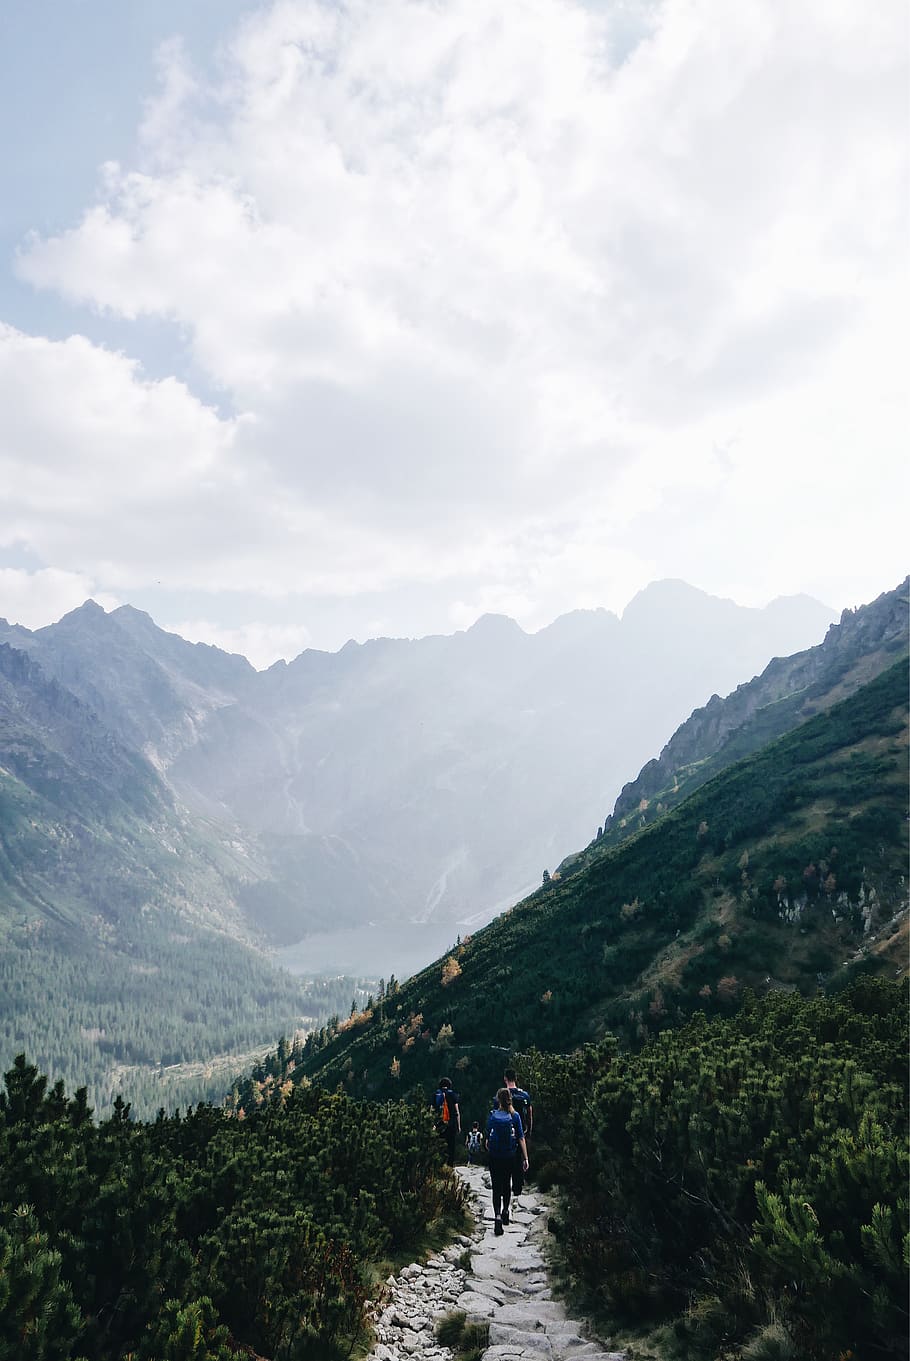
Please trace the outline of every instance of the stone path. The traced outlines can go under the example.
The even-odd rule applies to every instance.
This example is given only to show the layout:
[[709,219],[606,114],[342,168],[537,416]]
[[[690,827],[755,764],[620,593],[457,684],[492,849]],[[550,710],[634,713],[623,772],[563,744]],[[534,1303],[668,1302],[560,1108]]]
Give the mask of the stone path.
[[[627,1361],[625,1352],[609,1352],[585,1336],[584,1325],[568,1317],[563,1303],[553,1300],[540,1240],[546,1231],[547,1200],[543,1195],[526,1189],[502,1237],[494,1237],[488,1172],[481,1166],[457,1168],[471,1190],[476,1229],[470,1237],[463,1236],[424,1265],[412,1264],[386,1282],[386,1291],[373,1317],[377,1340],[369,1361],[450,1361],[454,1353],[437,1342],[433,1329],[437,1318],[456,1309],[464,1312],[470,1321],[489,1323],[490,1337],[483,1361]],[[458,1263],[467,1248],[471,1253],[470,1273]]]

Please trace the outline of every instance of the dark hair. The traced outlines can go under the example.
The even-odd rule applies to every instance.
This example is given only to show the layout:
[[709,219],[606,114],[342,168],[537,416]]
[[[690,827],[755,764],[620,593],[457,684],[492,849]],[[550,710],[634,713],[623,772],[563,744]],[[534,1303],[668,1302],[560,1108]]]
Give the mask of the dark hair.
[[440,1089],[449,1089],[453,1086],[450,1078],[446,1077],[442,1077],[439,1081],[439,1085]]
[[517,1076],[515,1068],[507,1068],[504,1072],[503,1076],[506,1083],[510,1082],[517,1082]]
[[497,1093],[497,1101],[500,1111],[509,1111],[514,1109],[512,1103],[511,1092],[507,1087],[503,1087]]

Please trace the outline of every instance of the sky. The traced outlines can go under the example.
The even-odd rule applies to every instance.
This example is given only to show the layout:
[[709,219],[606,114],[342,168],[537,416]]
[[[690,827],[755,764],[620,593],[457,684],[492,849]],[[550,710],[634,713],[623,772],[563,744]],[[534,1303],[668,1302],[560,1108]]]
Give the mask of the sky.
[[92,597],[107,608],[130,602],[182,636],[245,653],[257,665],[358,638],[450,632],[497,611],[533,630],[572,608],[622,607],[650,581],[671,576],[750,606],[803,591],[839,610],[893,588],[907,572],[908,18],[904,0],[737,0],[274,0],[36,0],[0,8],[0,616],[34,629]]

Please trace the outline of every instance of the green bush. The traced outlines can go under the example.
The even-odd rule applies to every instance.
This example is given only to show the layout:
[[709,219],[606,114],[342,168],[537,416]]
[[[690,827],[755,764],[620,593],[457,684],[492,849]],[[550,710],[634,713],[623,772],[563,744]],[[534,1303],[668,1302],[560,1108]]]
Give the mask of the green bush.
[[241,1352],[297,1361],[335,1357],[361,1329],[371,1285],[370,1263],[415,1244],[431,1220],[459,1218],[465,1206],[463,1185],[440,1167],[440,1145],[426,1111],[400,1102],[377,1107],[313,1088],[296,1087],[236,1116],[207,1105],[149,1123],[133,1122],[122,1103],[102,1124],[93,1124],[81,1093],[70,1101],[21,1057],[6,1076],[0,1109],[0,1358],[18,1361],[117,1361],[133,1352],[137,1361],[222,1361]]
[[697,1019],[683,1029],[666,1032],[638,1054],[617,1055],[612,1045],[559,1060],[536,1054],[525,1055],[525,1068],[563,1117],[545,1135],[563,1151],[561,1181],[570,1205],[562,1241],[570,1264],[600,1310],[636,1321],[672,1319],[695,1357],[750,1339],[760,1357],[792,1343],[795,1356],[832,1361],[846,1352],[902,1357],[907,1330],[903,1245],[908,1227],[906,1117],[906,988],[865,978],[834,998],[773,994],[759,1001],[748,996],[739,1015],[723,1022]]

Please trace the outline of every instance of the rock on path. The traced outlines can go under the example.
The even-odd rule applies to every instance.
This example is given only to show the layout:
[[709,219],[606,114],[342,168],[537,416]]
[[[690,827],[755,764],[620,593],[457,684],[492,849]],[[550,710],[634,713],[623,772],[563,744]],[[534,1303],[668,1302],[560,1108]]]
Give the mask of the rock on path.
[[[542,1194],[526,1189],[502,1237],[494,1237],[488,1170],[479,1165],[457,1168],[471,1191],[475,1225],[472,1237],[462,1236],[424,1265],[412,1264],[387,1281],[385,1295],[373,1313],[376,1339],[369,1361],[450,1361],[454,1354],[436,1340],[433,1329],[439,1316],[461,1309],[471,1321],[489,1323],[490,1337],[483,1361],[626,1361],[626,1353],[605,1351],[599,1343],[586,1337],[583,1323],[568,1318],[563,1304],[552,1299],[541,1243],[548,1203]],[[471,1252],[471,1272],[466,1272],[458,1263],[466,1248]]]

